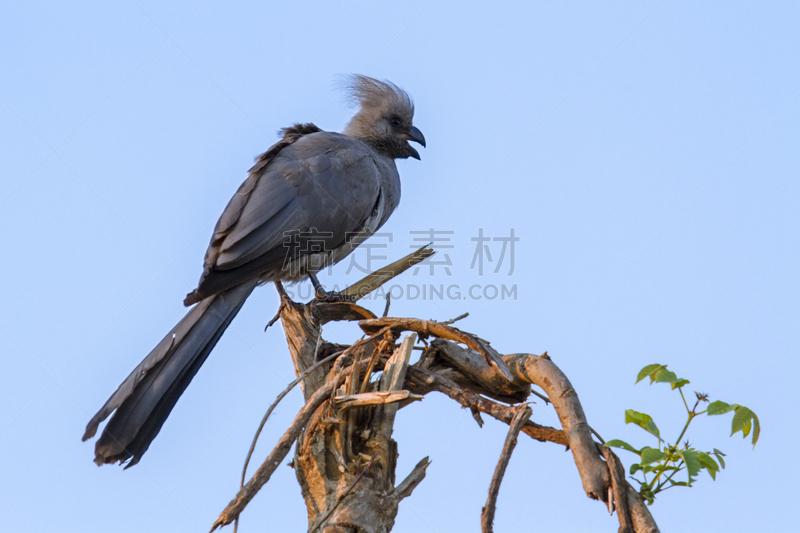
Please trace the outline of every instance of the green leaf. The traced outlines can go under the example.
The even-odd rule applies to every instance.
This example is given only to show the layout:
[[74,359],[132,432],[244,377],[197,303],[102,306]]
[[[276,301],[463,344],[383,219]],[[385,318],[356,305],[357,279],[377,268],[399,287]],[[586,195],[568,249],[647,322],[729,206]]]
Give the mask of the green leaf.
[[684,461],[686,465],[689,477],[689,482],[692,483],[692,477],[696,477],[702,467],[702,466],[697,457],[697,452],[690,450],[681,450],[677,453]]
[[698,452],[697,458],[700,463],[707,471],[714,481],[716,474],[719,470],[719,466],[716,462],[711,456],[706,453],[702,452]]
[[651,384],[653,381],[652,374],[663,368],[666,368],[666,365],[655,364],[651,364],[646,366],[640,370],[635,383],[637,383],[646,377],[651,376]]
[[735,412],[732,423],[732,431],[731,436],[741,430],[745,439],[750,432],[751,428],[753,428],[753,436],[752,438],[753,446],[755,446],[758,440],[760,433],[760,425],[757,416],[749,409],[743,406],[737,405],[735,409]]
[[640,451],[634,448],[626,442],[618,439],[614,439],[606,442],[605,445],[607,447],[612,447],[621,448],[634,453],[640,456]]
[[637,471],[642,470],[642,465],[638,463],[633,463],[635,464],[632,464],[629,471],[630,475],[634,475]]
[[641,451],[642,464],[647,465],[661,460],[667,455],[660,450],[645,446]]
[[715,401],[710,403],[707,409],[707,413],[709,416],[725,414],[726,413],[734,410],[739,406],[736,404],[728,404],[725,402],[719,401]]
[[753,425],[754,425],[752,441],[754,448],[760,436],[760,424],[757,416],[753,412]]
[[748,409],[740,406],[735,412],[732,423],[732,431],[731,436],[738,431],[742,431],[744,438],[750,433],[751,425],[751,416],[748,415],[752,412]]
[[675,382],[671,383],[672,390],[683,387],[685,385],[690,383],[690,381],[685,379],[680,379]]
[[715,448],[713,452],[720,464],[723,469],[725,468],[725,463],[723,458],[725,455],[723,452]]
[[686,486],[691,487],[691,484],[686,482],[680,481],[674,481],[670,480],[671,485],[680,486]]
[[643,368],[638,374],[636,382],[637,383],[646,377],[650,377],[650,384],[655,382],[670,383],[672,390],[682,387],[690,382],[689,381],[678,377],[674,372],[668,370],[666,365],[656,364],[651,364]]
[[720,467],[711,455],[705,452],[697,452],[697,458],[703,467],[715,471],[719,471]]
[[673,372],[668,370],[664,367],[655,373],[654,378],[655,382],[661,382],[672,383],[678,381],[677,375]]
[[641,427],[653,435],[660,439],[660,433],[652,418],[647,414],[638,412],[628,408],[625,413],[625,423],[633,423]]

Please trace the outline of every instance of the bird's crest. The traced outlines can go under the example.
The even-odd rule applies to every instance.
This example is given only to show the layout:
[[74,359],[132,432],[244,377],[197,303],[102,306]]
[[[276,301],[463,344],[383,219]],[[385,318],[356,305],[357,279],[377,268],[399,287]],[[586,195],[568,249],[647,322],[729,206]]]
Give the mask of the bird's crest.
[[347,102],[355,107],[359,107],[363,110],[384,109],[397,106],[413,116],[414,106],[412,99],[403,89],[388,81],[382,81],[360,74],[351,74],[340,78],[339,88],[344,91]]

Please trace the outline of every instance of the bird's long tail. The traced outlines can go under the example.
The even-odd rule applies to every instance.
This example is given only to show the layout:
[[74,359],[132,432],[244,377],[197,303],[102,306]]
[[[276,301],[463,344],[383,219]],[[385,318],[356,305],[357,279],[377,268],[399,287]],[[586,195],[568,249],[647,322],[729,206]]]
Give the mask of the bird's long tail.
[[254,279],[205,299],[192,308],[143,361],[136,367],[88,424],[83,437],[84,441],[94,436],[100,423],[116,410],[96,444],[95,451],[97,464],[121,462],[131,459],[126,468],[134,465],[139,461],[159,431],[175,404],[258,282]]

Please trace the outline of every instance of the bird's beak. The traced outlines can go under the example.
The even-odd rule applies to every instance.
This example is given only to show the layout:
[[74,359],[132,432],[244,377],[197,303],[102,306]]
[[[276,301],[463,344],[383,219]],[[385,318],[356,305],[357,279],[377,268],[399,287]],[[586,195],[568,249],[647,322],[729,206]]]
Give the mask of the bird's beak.
[[[412,126],[409,131],[406,135],[404,135],[406,141],[413,141],[419,143],[421,146],[426,147],[426,142],[424,136],[420,130],[416,127]],[[420,156],[416,149],[408,145],[409,156],[414,158],[420,161]]]
[[408,136],[408,140],[418,142],[422,147],[426,147],[426,142],[424,136],[420,130],[416,127],[412,126],[409,131]]

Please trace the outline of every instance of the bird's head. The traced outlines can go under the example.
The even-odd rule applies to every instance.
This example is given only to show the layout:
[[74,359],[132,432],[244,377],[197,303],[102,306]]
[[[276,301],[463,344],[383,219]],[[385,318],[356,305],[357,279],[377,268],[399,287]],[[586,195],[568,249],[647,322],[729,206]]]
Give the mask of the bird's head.
[[422,132],[413,125],[414,105],[408,94],[397,86],[389,82],[381,81],[362,75],[355,74],[346,78],[344,85],[350,100],[359,110],[346,127],[344,133],[349,136],[356,138],[372,146],[377,150],[393,158],[405,158],[412,157],[419,160],[421,155],[408,142],[413,141],[425,147],[426,143]]

